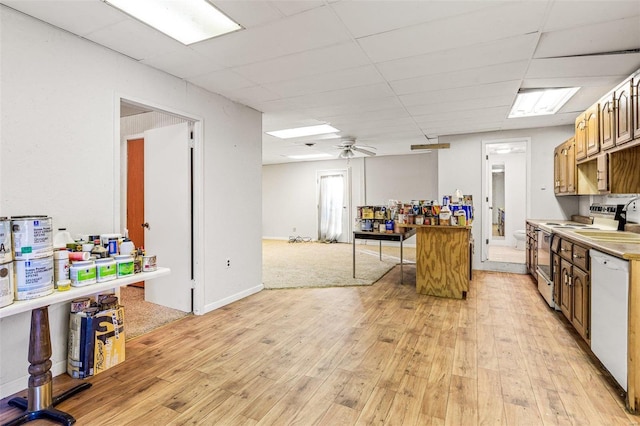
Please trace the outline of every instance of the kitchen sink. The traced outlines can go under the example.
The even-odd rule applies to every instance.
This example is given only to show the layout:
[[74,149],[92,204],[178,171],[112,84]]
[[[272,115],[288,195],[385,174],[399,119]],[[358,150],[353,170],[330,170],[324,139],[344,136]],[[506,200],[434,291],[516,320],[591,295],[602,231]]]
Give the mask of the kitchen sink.
[[621,231],[590,230],[576,230],[572,231],[579,235],[598,241],[606,242],[619,243],[629,244],[630,243],[640,243],[640,234],[631,232]]

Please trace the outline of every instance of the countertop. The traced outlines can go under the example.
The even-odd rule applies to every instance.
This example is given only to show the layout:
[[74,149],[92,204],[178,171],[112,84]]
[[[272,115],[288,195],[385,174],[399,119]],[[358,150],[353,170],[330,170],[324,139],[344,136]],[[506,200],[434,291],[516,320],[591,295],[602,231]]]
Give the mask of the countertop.
[[527,219],[527,222],[541,229],[573,240],[595,249],[626,260],[640,260],[640,243],[618,243],[598,241],[591,238],[585,237],[573,231],[580,229],[569,229],[555,228],[551,226],[547,226],[546,223],[556,223],[562,225],[583,225],[576,222],[564,220],[543,220]]

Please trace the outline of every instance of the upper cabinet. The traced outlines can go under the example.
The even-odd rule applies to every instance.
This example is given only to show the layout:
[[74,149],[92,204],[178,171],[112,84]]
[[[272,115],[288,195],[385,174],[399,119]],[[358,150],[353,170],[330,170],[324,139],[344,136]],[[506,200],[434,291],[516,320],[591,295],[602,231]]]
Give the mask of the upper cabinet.
[[[581,194],[624,194],[640,192],[640,174],[637,169],[640,163],[640,70],[638,70],[577,117],[575,123],[574,144],[568,149],[567,141],[557,147],[554,151],[554,191],[556,195]],[[568,166],[570,161],[574,162],[574,166]]]
[[[634,109],[638,110],[637,101],[637,95],[633,97],[634,89],[634,78],[629,78],[615,91],[613,95],[615,112],[614,116],[615,118],[614,124],[615,144],[620,145],[629,142],[634,138],[632,125],[633,121],[633,114],[634,108],[633,101],[637,102]],[[636,78],[635,81],[640,81],[640,78]],[[640,137],[639,133],[636,137]]]
[[585,111],[585,115],[586,129],[585,139],[587,154],[588,156],[597,155],[600,151],[600,107],[598,102]]
[[574,138],[570,138],[562,144],[555,148],[554,153],[554,191],[556,195],[574,195],[576,192],[576,170],[575,147]]

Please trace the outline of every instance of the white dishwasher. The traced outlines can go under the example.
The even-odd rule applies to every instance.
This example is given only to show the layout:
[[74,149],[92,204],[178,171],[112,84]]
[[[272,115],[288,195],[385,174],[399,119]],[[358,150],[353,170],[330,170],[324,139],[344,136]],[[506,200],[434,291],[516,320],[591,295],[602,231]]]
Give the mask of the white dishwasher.
[[619,384],[627,391],[627,353],[628,309],[629,268],[628,261],[591,249],[590,253],[591,263],[591,349]]

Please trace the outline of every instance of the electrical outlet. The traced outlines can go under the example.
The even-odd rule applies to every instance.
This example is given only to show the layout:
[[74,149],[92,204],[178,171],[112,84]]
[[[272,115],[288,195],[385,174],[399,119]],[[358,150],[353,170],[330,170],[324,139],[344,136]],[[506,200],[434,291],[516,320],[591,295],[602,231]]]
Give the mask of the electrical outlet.
[[227,258],[226,261],[226,267],[229,268],[231,267],[231,263],[230,258]]
[[635,211],[633,212],[637,211],[637,207],[636,205],[637,201],[634,201],[631,206],[631,211]]

